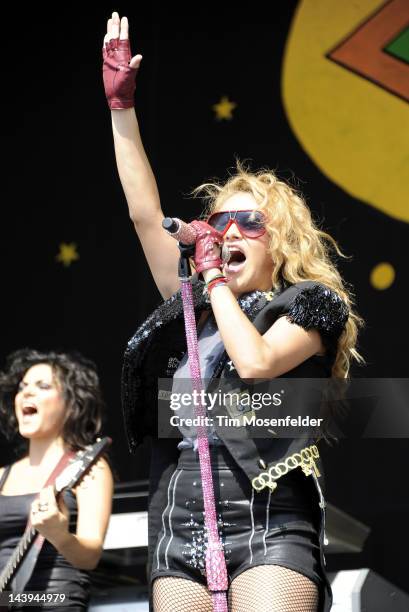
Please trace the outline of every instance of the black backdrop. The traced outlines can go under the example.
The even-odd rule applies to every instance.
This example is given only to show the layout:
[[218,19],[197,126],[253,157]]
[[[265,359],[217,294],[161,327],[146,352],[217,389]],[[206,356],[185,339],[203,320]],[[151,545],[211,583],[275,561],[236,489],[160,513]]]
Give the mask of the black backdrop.
[[[40,9],[20,9],[4,23],[3,69],[7,69],[3,131],[4,195],[2,209],[2,276],[1,361],[11,351],[22,346],[79,350],[97,362],[109,409],[105,431],[114,437],[113,456],[122,481],[147,477],[148,448],[144,445],[133,459],[128,455],[122,425],[119,385],[123,348],[136,327],[160,300],[130,222],[114,163],[110,119],[102,88],[100,46],[110,8],[100,7],[92,14],[73,4],[70,8],[48,13]],[[112,7],[130,18],[133,49],[145,55],[137,83],[136,105],[146,148],[156,174],[165,213],[190,219],[199,213],[202,203],[189,199],[188,192],[206,179],[225,176],[236,157],[250,161],[253,168],[269,166],[302,189],[315,216],[353,259],[339,262],[342,275],[355,287],[358,309],[367,322],[359,344],[368,363],[362,377],[406,377],[408,339],[404,285],[405,244],[409,238],[409,227],[352,198],[323,175],[300,146],[289,127],[280,98],[280,74],[283,48],[296,1],[276,2],[274,19],[237,23],[221,19],[218,13],[184,23],[173,15],[142,16],[133,4]],[[406,523],[409,501],[406,473],[408,440],[358,441],[343,442],[327,454],[328,500],[371,526],[372,532],[362,555],[332,558],[329,563],[350,567],[368,566],[406,588],[403,554],[409,543]],[[397,272],[395,283],[386,291],[378,291],[369,284],[369,272],[377,262],[387,260]],[[232,121],[216,121],[212,107],[225,94],[238,104]],[[76,242],[80,259],[66,269],[55,259],[61,242]],[[11,448],[1,439],[0,465],[12,459]]]

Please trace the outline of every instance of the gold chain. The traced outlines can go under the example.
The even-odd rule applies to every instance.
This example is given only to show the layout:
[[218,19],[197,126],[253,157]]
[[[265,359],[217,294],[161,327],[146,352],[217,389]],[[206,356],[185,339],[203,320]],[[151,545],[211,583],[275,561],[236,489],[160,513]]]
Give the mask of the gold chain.
[[319,452],[316,445],[311,445],[310,447],[306,447],[301,450],[287,457],[283,462],[279,462],[273,465],[265,472],[260,473],[257,477],[253,478],[252,485],[255,490],[260,491],[267,487],[274,491],[277,486],[276,480],[287,474],[291,470],[300,467],[305,475],[310,476],[313,471],[318,478],[320,475],[315,459],[319,458]]

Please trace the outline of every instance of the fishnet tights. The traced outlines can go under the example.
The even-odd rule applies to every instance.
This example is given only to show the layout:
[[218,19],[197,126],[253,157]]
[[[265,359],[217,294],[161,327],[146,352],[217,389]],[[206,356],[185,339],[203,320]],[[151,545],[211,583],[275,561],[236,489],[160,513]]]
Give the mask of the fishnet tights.
[[[263,565],[248,569],[233,580],[228,593],[229,612],[317,612],[318,602],[318,590],[316,585],[309,579],[297,572],[277,565]],[[154,612],[212,612],[212,602],[210,593],[205,586],[187,579],[175,577],[163,577],[155,580],[153,584],[153,600]]]
[[233,612],[316,612],[318,607],[318,588],[310,579],[295,571],[276,565],[264,565],[251,568],[247,570],[234,579],[229,590],[229,609]]

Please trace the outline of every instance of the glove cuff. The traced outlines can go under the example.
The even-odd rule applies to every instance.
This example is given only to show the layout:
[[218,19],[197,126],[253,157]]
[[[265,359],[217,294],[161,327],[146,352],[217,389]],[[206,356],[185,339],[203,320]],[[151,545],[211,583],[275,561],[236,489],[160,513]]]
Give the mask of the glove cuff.
[[111,110],[120,110],[132,108],[135,106],[134,101],[133,99],[126,100],[117,98],[107,99],[108,105]]
[[199,264],[195,263],[196,271],[199,274],[205,270],[211,269],[213,268],[217,268],[221,269],[223,263],[221,259],[222,258],[217,257],[218,258],[211,259],[207,259]]

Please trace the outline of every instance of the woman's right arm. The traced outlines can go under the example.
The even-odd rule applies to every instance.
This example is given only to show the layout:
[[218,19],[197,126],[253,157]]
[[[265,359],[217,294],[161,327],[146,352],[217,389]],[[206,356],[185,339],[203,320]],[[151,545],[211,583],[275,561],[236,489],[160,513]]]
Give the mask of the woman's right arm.
[[[177,270],[178,269],[179,251],[176,241],[164,231],[161,224],[164,217],[161,207],[156,181],[141,140],[139,128],[134,108],[111,109],[112,123],[116,160],[119,175],[129,208],[129,214],[139,238],[156,285],[164,299],[170,297],[180,286]],[[113,13],[112,19],[108,20],[107,34],[104,42],[114,39],[128,40],[128,23],[125,16],[120,22],[118,13]],[[142,57],[137,55],[131,59],[129,66],[133,68],[138,68]],[[116,92],[116,97],[120,98],[120,92]]]

